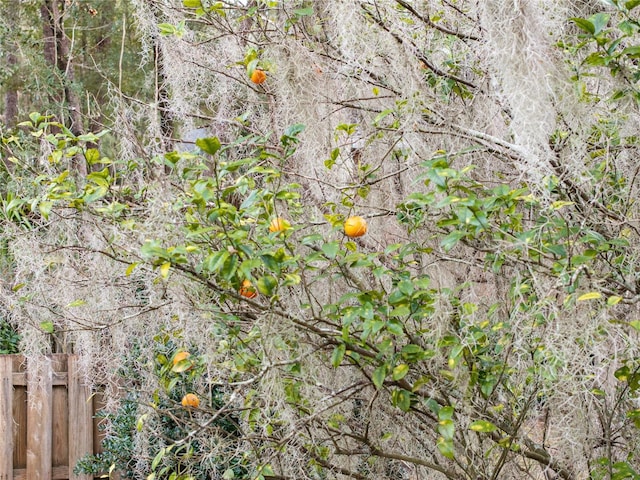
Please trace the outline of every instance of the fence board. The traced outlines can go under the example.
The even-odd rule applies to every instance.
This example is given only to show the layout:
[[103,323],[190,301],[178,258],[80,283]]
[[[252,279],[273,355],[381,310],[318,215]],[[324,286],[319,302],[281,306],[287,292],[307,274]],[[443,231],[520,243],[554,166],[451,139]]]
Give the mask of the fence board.
[[50,480],[52,476],[52,414],[53,400],[52,396],[53,378],[52,365],[49,359],[39,360],[35,365],[28,361],[27,378],[27,394],[28,398],[27,413],[27,475],[30,480]]
[[[67,385],[56,385],[54,380],[52,384],[52,456],[51,461],[53,467],[59,467],[68,466],[70,433],[69,424],[71,420],[71,416],[69,410],[69,398]],[[58,372],[67,372],[68,357],[63,355],[55,355],[52,359],[52,381]]]
[[[23,356],[17,355],[12,355],[13,365],[13,373],[12,375],[14,383],[13,396],[13,426],[14,432],[13,443],[14,447],[13,456],[13,461],[14,475],[16,469],[26,469],[27,447],[27,401],[26,378],[26,362]],[[16,385],[16,378],[23,377],[25,380],[24,384]]]
[[87,386],[83,384],[78,367],[78,360],[77,356],[70,356],[68,360],[68,385],[69,429],[73,436],[73,441],[69,442],[68,463],[70,467],[69,478],[72,480],[90,480],[91,475],[75,475],[73,472],[73,466],[85,455],[93,452],[93,399],[91,391]]
[[12,362],[12,357],[0,356],[0,458],[0,480],[10,480],[13,476],[13,447],[14,443],[13,414],[13,409]]
[[101,404],[84,383],[79,368],[77,356],[57,354],[27,362],[22,355],[0,355],[0,480],[93,480],[93,475],[74,475],[73,470],[78,460],[84,456],[99,450],[99,439],[96,434],[94,414]]

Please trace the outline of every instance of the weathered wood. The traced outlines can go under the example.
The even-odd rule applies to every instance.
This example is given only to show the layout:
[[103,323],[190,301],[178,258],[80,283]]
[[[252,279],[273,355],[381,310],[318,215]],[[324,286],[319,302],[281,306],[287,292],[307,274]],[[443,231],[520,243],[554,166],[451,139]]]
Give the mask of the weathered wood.
[[[53,386],[67,386],[67,372],[53,372],[52,383]],[[27,376],[26,372],[13,372],[13,386],[27,386]]]
[[[26,469],[27,455],[27,392],[26,385],[14,385],[13,392],[13,412],[14,434],[13,469]],[[26,369],[26,361],[24,357],[20,355],[12,355],[13,359],[13,374],[15,379],[16,373],[23,374]]]
[[93,402],[91,390],[84,383],[79,370],[78,357],[72,354],[68,359],[68,401],[69,431],[70,437],[68,457],[69,473],[70,480],[91,480],[91,475],[77,475],[73,473],[74,468],[76,464],[83,456],[93,453]]
[[13,476],[13,450],[14,440],[13,417],[13,401],[12,368],[13,359],[9,356],[0,356],[0,480],[11,480]]
[[[52,468],[52,475],[50,480],[68,480],[68,469],[67,465],[62,467],[56,467]],[[30,480],[34,477],[27,477],[27,469],[19,469],[14,471],[13,476],[13,480]]]
[[27,381],[28,406],[27,411],[27,467],[26,475],[29,480],[50,480],[52,476],[52,395],[53,372],[50,358],[39,358],[28,362]]
[[[105,405],[101,395],[95,396],[85,384],[79,370],[78,357],[74,355],[56,354],[28,362],[20,355],[0,355],[0,480],[93,480],[93,475],[74,475],[73,470],[78,461],[87,454],[100,451],[101,436],[97,431],[98,419],[94,418],[94,413]],[[113,471],[112,478],[119,478]]]
[[[68,389],[66,385],[57,386],[54,382],[52,389],[52,467],[59,467],[68,466],[69,450],[69,442],[71,438],[69,427],[70,418]],[[52,355],[52,365],[53,379],[55,379],[56,375],[67,371],[67,355]]]

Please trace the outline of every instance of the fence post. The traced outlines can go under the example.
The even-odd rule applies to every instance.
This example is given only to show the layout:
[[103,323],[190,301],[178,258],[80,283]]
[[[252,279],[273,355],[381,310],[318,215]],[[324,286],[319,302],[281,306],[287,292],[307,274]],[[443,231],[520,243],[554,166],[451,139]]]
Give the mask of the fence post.
[[12,374],[13,370],[12,366],[13,360],[11,356],[5,355],[0,355],[0,480],[13,480],[13,440],[13,389]]
[[52,408],[52,395],[53,375],[50,357],[41,357],[34,362],[28,361],[27,368],[27,396],[28,400],[27,413],[27,480],[50,480],[52,476]]
[[92,394],[90,390],[83,382],[79,370],[78,359],[77,355],[70,355],[68,358],[68,375],[69,429],[69,480],[90,480],[92,475],[74,475],[73,471],[76,464],[84,455],[93,453],[93,407]]

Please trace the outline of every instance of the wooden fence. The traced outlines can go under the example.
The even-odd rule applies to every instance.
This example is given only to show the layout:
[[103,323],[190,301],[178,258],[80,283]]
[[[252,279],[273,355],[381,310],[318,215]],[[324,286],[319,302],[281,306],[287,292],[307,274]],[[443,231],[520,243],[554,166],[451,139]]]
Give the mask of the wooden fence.
[[78,358],[74,355],[56,354],[46,357],[46,361],[31,362],[19,355],[0,355],[0,480],[92,480],[92,475],[74,475],[73,470],[77,461],[87,453],[93,453],[99,443],[94,413],[100,407],[99,400],[83,383],[78,371]]

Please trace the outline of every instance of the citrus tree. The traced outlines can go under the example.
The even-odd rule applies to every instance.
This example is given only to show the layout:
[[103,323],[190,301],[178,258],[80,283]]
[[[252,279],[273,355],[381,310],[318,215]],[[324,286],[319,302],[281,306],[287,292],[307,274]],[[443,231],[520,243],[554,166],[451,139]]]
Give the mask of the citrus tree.
[[[635,81],[636,2],[610,2],[608,9],[541,10],[531,4],[512,11],[507,2],[488,2],[482,7],[429,1],[430,11],[406,2],[280,2],[229,3],[186,1],[137,6],[141,30],[160,38],[176,116],[188,128],[207,120],[207,133],[173,151],[149,158],[108,158],[99,145],[103,132],[78,136],[46,116],[35,114],[3,142],[3,155],[21,169],[8,172],[1,210],[15,277],[2,296],[16,318],[24,319],[23,343],[41,348],[44,338],[74,349],[91,361],[111,348],[110,364],[126,365],[124,377],[138,404],[123,457],[140,459],[132,478],[453,478],[637,478],[640,370],[637,341],[637,193]],[[81,154],[92,173],[77,179],[68,165]]]

